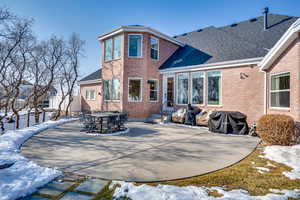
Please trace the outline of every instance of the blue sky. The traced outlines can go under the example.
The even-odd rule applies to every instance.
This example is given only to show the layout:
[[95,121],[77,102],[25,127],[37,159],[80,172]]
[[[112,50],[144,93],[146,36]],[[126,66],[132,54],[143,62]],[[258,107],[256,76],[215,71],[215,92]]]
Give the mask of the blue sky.
[[261,15],[262,8],[269,6],[271,13],[300,16],[300,0],[200,0],[125,0],[121,1],[115,0],[49,0],[1,0],[0,5],[8,8],[17,15],[25,17],[30,17],[35,19],[34,30],[40,39],[44,39],[48,38],[53,34],[67,38],[73,32],[79,33],[82,39],[86,41],[85,56],[82,60],[80,74],[83,76],[96,70],[100,67],[100,45],[97,40],[97,36],[122,25],[130,25],[137,24],[149,26],[171,36],[179,34],[212,25],[217,26],[227,25]]

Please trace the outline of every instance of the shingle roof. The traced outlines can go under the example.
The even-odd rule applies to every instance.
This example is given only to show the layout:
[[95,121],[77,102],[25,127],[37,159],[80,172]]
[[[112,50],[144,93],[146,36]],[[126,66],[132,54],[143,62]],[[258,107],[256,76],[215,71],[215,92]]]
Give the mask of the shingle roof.
[[179,48],[159,69],[165,69],[179,67],[183,67],[191,65],[204,64],[243,59],[261,57],[265,56],[285,32],[298,18],[284,15],[270,14],[268,16],[268,29],[264,30],[263,16],[259,17],[237,23],[229,26],[217,27],[212,26],[187,33],[176,37],[176,39],[186,44],[186,46]]
[[80,80],[81,81],[88,81],[100,79],[102,78],[102,69],[100,69],[88,75]]

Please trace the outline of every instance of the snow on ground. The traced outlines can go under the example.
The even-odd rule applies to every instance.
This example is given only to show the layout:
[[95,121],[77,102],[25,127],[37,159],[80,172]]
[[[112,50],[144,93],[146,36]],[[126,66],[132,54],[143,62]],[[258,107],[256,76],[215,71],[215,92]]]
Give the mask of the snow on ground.
[[258,172],[262,174],[269,171],[271,170],[269,168],[261,167],[255,167],[258,171]]
[[265,147],[264,152],[265,155],[263,157],[274,161],[280,163],[287,165],[287,166],[292,168],[292,171],[287,171],[282,173],[291,179],[300,179],[300,144],[292,146],[277,146],[277,145]]
[[33,135],[38,133],[46,129],[71,121],[76,119],[62,119],[57,121],[48,121],[44,123],[15,131],[11,130],[0,136],[0,164],[15,162],[15,164],[8,168],[4,169],[0,169],[0,200],[11,200],[19,198],[27,195],[32,193],[38,188],[49,182],[53,179],[61,175],[61,172],[55,169],[41,167],[29,160],[22,156],[19,149],[22,144]]
[[[132,183],[125,182],[121,181],[113,181],[110,188],[117,184],[121,187],[117,187],[114,193],[114,197],[117,198],[128,197],[133,200],[152,200],[156,199],[163,200],[222,200],[281,200],[287,200],[289,197],[294,198],[300,198],[300,190],[297,189],[293,190],[270,190],[269,194],[262,196],[251,196],[247,191],[239,189],[235,190],[225,191],[224,188],[218,187],[206,188],[208,187],[199,187],[191,186],[181,187],[169,185],[159,185],[155,187],[154,186],[144,185],[137,186]],[[224,196],[221,197],[215,197],[209,196],[209,191],[216,190]]]
[[[20,128],[25,128],[27,125],[27,111],[21,111],[20,114]],[[7,119],[3,119],[4,125],[5,130],[15,130],[16,123],[15,122],[11,123],[7,123]],[[30,118],[30,126],[36,125],[35,124],[34,113],[31,113]],[[52,113],[51,112],[47,112],[46,111],[45,116],[46,121],[50,119]],[[40,117],[40,123],[42,123],[43,114],[41,112]],[[13,113],[8,113],[8,117],[9,116],[13,115]],[[3,115],[3,113],[0,113],[0,115]]]

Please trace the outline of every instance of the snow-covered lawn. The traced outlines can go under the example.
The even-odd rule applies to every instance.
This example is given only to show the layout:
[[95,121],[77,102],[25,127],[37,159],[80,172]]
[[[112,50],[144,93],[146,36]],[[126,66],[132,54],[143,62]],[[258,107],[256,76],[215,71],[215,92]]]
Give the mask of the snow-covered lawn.
[[[120,187],[117,187],[114,193],[114,198],[128,197],[133,200],[196,200],[286,200],[290,197],[295,198],[300,198],[300,190],[297,189],[293,190],[278,190],[270,189],[270,193],[266,195],[262,196],[250,196],[248,192],[240,189],[227,191],[220,187],[210,187],[212,188],[204,187],[199,187],[191,186],[181,187],[169,185],[159,185],[155,187],[143,184],[144,185],[137,186],[132,183],[130,183],[119,181],[113,181],[109,188],[113,188],[114,185],[120,185]],[[218,191],[218,193],[224,195],[221,197],[217,197],[209,196],[209,192],[214,190]]]
[[[169,185],[165,185],[151,186],[143,184],[144,185],[135,185],[134,183],[119,181],[113,181],[110,187],[111,189],[115,185],[121,186],[115,188],[114,195],[115,198],[127,197],[133,200],[141,200],[139,199],[148,200],[156,199],[165,200],[230,200],[286,200],[289,198],[300,198],[300,189],[287,190],[285,189],[279,190],[270,188],[269,193],[263,196],[251,196],[248,191],[240,189],[226,191],[226,188],[220,187],[201,187],[191,186],[181,187]],[[289,146],[273,146],[265,147],[264,151],[264,155],[258,156],[265,158],[284,164],[292,168],[292,171],[283,172],[284,175],[293,180],[296,179],[300,179],[300,143],[299,145]],[[271,169],[266,167],[276,167],[268,161],[265,167],[254,167],[261,173],[269,172]],[[223,196],[217,197],[210,196],[210,192],[216,191]],[[255,162],[251,162],[252,165],[255,165]]]
[[292,168],[292,171],[288,172],[288,171],[282,173],[286,176],[293,180],[296,179],[300,179],[300,144],[297,145],[291,146],[269,146],[264,149],[264,158],[266,158],[274,161],[280,163],[287,165],[288,167]]
[[22,144],[33,135],[38,133],[44,130],[76,119],[63,119],[56,121],[48,121],[44,123],[34,126],[18,130],[11,130],[0,136],[0,164],[15,162],[15,164],[8,168],[4,169],[0,169],[0,200],[10,200],[25,196],[33,192],[38,188],[49,182],[53,179],[61,175],[61,172],[55,169],[41,167],[29,160],[22,156],[19,149]]

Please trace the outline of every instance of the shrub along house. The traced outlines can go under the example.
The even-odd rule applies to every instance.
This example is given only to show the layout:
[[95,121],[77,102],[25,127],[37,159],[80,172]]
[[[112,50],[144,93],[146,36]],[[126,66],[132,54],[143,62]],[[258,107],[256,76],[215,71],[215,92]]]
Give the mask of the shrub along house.
[[98,84],[101,88],[101,94],[96,107],[90,106],[95,110],[116,110],[128,112],[131,118],[146,118],[155,113],[159,113],[160,109],[185,106],[189,103],[203,109],[209,109],[239,111],[246,114],[250,123],[257,120],[260,116],[266,113],[282,113],[290,115],[300,122],[300,90],[299,86],[300,80],[300,38],[299,34],[300,20],[296,17],[273,14],[268,14],[267,8],[262,16],[221,27],[212,26],[176,36],[171,37],[149,27],[137,25],[131,26],[124,26],[102,35],[98,38],[103,48],[102,55],[102,79]]

